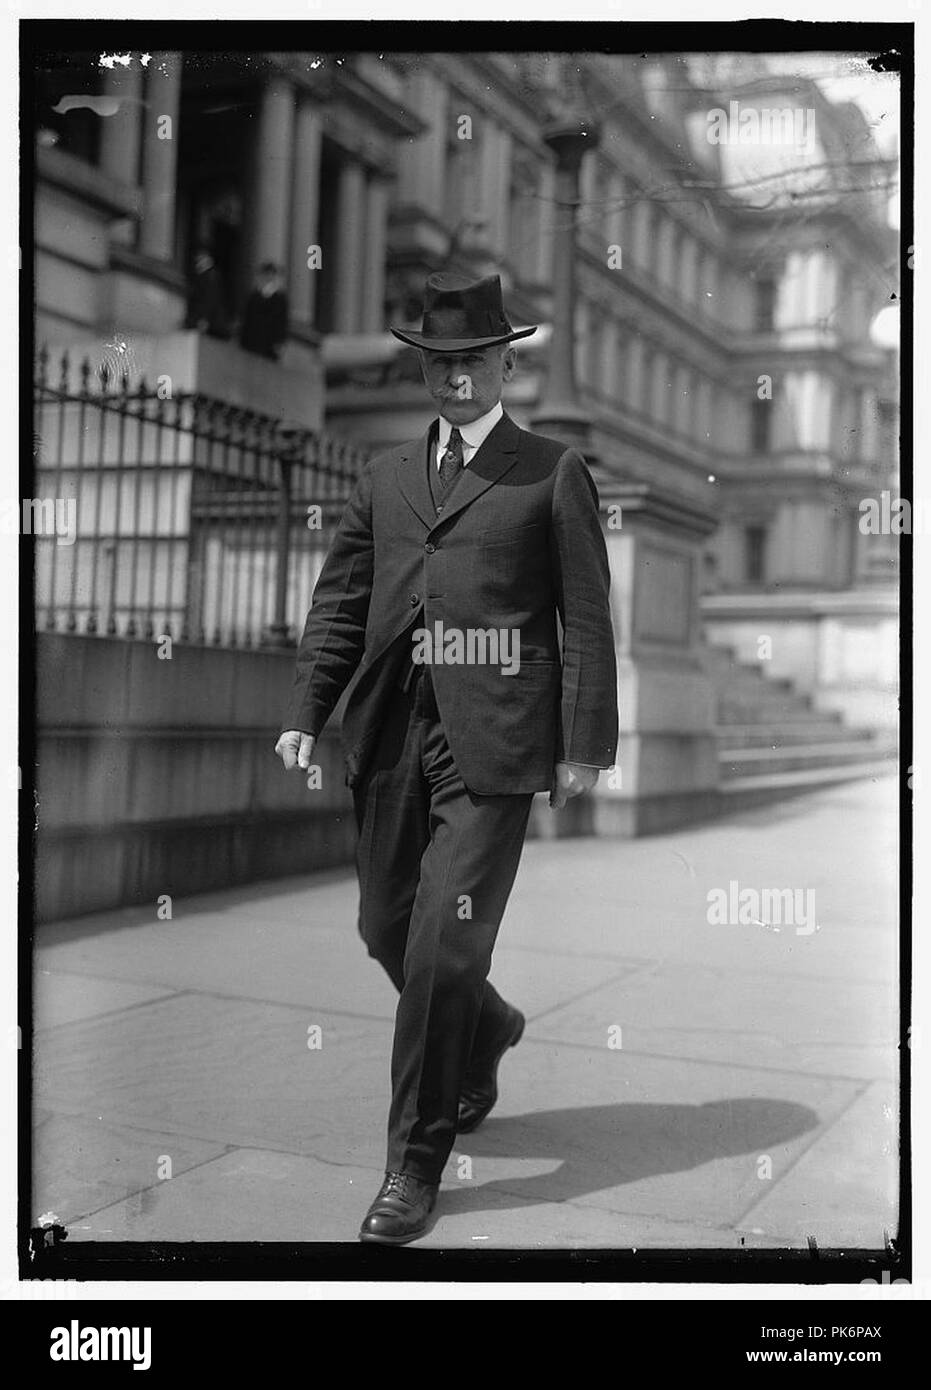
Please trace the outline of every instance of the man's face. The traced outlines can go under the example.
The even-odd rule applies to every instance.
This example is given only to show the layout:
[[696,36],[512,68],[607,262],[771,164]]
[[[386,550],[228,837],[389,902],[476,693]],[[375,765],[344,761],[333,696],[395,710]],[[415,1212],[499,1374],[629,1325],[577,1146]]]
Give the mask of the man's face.
[[424,379],[441,415],[454,425],[465,425],[485,414],[500,400],[503,384],[512,378],[516,359],[516,350],[508,343],[454,354],[420,350],[419,356]]

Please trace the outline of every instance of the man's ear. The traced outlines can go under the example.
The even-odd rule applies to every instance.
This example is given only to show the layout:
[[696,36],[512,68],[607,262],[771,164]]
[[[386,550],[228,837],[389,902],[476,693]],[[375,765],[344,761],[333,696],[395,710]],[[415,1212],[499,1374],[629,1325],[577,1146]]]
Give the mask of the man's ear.
[[513,377],[516,367],[516,349],[511,345],[507,345],[503,354],[502,363],[502,379],[507,382]]

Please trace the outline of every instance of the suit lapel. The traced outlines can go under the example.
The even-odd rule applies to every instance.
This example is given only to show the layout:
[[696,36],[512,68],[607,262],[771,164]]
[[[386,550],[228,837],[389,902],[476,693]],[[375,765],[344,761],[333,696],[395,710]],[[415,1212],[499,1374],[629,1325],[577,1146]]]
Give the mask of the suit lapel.
[[458,479],[440,518],[434,518],[434,525],[445,524],[503,477],[516,463],[519,435],[519,429],[509,417],[504,415],[482,444]]
[[401,491],[415,512],[430,530],[446,523],[504,476],[516,463],[520,430],[512,419],[505,414],[488,436],[459,477],[441,516],[437,518],[429,483],[428,469],[435,461],[428,456],[434,437],[432,428],[408,450],[403,453],[398,465],[397,475]]
[[428,529],[436,525],[435,509],[429,484],[428,469],[428,455],[433,437],[432,424],[427,433],[412,445],[404,449],[398,463],[396,473],[400,490],[414,511]]

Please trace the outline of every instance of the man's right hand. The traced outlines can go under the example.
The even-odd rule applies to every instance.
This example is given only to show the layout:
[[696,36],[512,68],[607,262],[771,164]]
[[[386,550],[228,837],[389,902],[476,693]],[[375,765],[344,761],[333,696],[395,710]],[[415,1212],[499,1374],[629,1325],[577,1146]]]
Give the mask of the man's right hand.
[[300,731],[293,730],[282,733],[275,746],[275,754],[281,757],[286,771],[297,767],[305,771],[309,768],[315,743],[315,736]]

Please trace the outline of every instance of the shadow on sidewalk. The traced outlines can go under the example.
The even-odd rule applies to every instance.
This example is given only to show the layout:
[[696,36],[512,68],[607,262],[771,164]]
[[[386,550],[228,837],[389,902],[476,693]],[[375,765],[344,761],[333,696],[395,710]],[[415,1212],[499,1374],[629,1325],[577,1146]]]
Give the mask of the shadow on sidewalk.
[[777,1164],[774,1150],[814,1129],[820,1121],[811,1108],[784,1100],[746,1097],[697,1105],[625,1103],[554,1110],[486,1121],[480,1132],[466,1136],[455,1146],[454,1156],[537,1158],[559,1161],[559,1166],[548,1173],[443,1189],[441,1216],[502,1207],[499,1199],[489,1204],[491,1194],[540,1203],[566,1201],[666,1173],[684,1172],[721,1158],[752,1154],[752,1162],[767,1155]]

